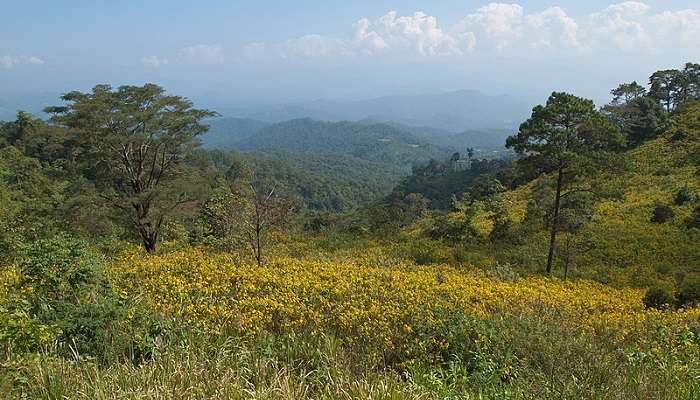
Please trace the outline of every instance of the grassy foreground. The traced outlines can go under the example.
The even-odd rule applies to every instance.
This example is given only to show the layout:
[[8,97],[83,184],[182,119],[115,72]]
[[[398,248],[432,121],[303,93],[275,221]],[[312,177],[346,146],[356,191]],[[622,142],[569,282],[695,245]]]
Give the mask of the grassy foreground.
[[[262,399],[342,398],[501,399],[691,399],[700,398],[700,309],[654,310],[643,307],[643,290],[619,289],[584,280],[569,282],[539,277],[519,278],[508,271],[484,272],[476,269],[418,265],[370,254],[328,261],[308,258],[276,258],[262,268],[231,255],[212,253],[209,249],[191,248],[147,257],[137,252],[127,252],[105,268],[109,283],[122,299],[137,299],[138,307],[126,311],[108,335],[101,336],[99,351],[82,351],[51,336],[51,327],[45,327],[48,339],[34,352],[5,351],[0,376],[0,398],[75,399],[257,398]],[[155,330],[138,310],[145,308],[158,323]],[[114,349],[115,357],[103,357],[105,347]],[[131,341],[120,349],[125,334]],[[13,296],[7,288],[3,296]]]

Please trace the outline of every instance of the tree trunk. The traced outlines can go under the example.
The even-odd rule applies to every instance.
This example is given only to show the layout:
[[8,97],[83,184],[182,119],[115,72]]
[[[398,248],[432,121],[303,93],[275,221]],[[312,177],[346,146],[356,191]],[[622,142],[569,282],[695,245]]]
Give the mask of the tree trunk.
[[156,239],[152,237],[145,237],[143,240],[145,250],[149,253],[154,253],[156,250]]
[[258,266],[262,266],[262,256],[261,235],[261,228],[259,224],[257,224],[256,227],[256,259]]
[[561,191],[563,179],[563,168],[559,167],[558,172],[557,183],[556,190],[553,219],[551,228],[550,239],[547,263],[546,268],[546,273],[550,275],[552,268],[553,258],[555,250],[557,230],[558,230],[559,214],[560,203],[561,195]]
[[155,253],[156,249],[158,237],[158,232],[153,229],[148,225],[143,225],[139,227],[139,231],[145,250],[149,253]]

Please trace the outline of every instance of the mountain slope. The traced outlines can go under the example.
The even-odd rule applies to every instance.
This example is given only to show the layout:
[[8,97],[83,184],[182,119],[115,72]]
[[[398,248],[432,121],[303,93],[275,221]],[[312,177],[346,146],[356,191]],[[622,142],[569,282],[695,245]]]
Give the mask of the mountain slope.
[[[652,140],[628,152],[633,164],[633,170],[612,178],[608,177],[596,179],[613,179],[611,185],[623,189],[623,198],[600,201],[595,207],[591,221],[572,239],[583,246],[573,254],[572,263],[574,274],[593,277],[601,281],[646,286],[658,281],[666,281],[670,284],[684,274],[700,272],[700,229],[687,226],[688,220],[700,211],[700,202],[696,200],[678,204],[675,199],[680,190],[686,188],[700,196],[700,102],[687,107],[674,117],[670,129],[659,138]],[[511,262],[531,263],[541,266],[546,253],[547,234],[545,230],[521,238],[520,245],[500,249],[499,257]],[[507,194],[509,217],[517,225],[522,224],[533,185],[528,185]],[[650,221],[656,205],[669,207],[674,213],[668,221],[657,223]]]
[[247,118],[229,118],[219,118],[206,121],[210,128],[201,138],[203,146],[210,149],[230,150],[234,148],[236,142],[243,140],[251,136],[260,130],[271,124],[265,122]]
[[400,168],[388,166],[382,163],[364,160],[341,154],[303,154],[280,151],[247,153],[240,155],[254,165],[257,173],[273,179],[303,198],[306,205],[313,210],[341,211],[351,209],[385,196],[398,181],[404,172]]
[[236,148],[243,151],[274,150],[283,150],[295,153],[328,153],[341,154],[365,160],[407,167],[414,163],[434,158],[443,158],[448,151],[442,149],[401,130],[386,124],[373,124],[369,125],[344,121],[335,123],[317,121],[309,119],[298,119],[275,124],[261,130],[254,135],[237,143]]

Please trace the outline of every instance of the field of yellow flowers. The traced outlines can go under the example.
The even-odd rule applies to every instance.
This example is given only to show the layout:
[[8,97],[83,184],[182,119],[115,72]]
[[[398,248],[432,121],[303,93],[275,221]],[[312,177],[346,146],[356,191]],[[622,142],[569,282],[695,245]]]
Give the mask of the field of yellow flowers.
[[[536,275],[523,277],[474,267],[441,264],[419,265],[400,257],[382,243],[369,243],[364,247],[325,253],[295,243],[261,266],[235,253],[220,252],[207,247],[182,247],[152,255],[130,250],[107,262],[103,271],[115,303],[98,302],[61,326],[46,325],[23,314],[23,308],[15,308],[12,315],[1,307],[28,295],[16,291],[17,271],[9,268],[0,276],[0,322],[15,342],[40,345],[8,348],[0,369],[0,398],[77,398],[84,399],[135,398],[339,398],[502,399],[617,398],[695,399],[700,390],[700,308],[658,310],[645,308],[642,289],[618,288],[586,280],[565,281]],[[76,347],[76,342],[61,341],[64,330],[82,334],[84,324],[96,321],[96,315],[108,319],[102,334],[93,337],[74,335],[100,348]],[[128,304],[119,309],[108,304]]]
[[141,296],[149,300],[158,311],[179,317],[191,324],[212,332],[233,332],[252,335],[265,331],[276,333],[333,334],[349,343],[380,349],[401,348],[411,342],[415,326],[433,326],[445,310],[458,310],[476,318],[492,315],[523,316],[546,313],[591,333],[612,331],[618,341],[632,340],[657,326],[680,331],[700,318],[700,308],[665,311],[646,309],[642,303],[643,289],[615,288],[586,280],[566,281],[538,276],[509,280],[494,279],[477,269],[458,269],[442,265],[418,266],[403,261],[389,266],[374,266],[370,260],[320,261],[280,257],[259,268],[230,254],[212,254],[203,247],[148,257],[136,252],[123,255],[110,268],[116,286],[129,296]]

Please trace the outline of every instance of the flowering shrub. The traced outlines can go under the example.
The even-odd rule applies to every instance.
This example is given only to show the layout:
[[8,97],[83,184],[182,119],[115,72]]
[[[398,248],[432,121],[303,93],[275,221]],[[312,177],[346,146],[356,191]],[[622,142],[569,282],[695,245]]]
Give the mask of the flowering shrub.
[[[507,316],[533,315],[546,311],[591,333],[613,330],[617,340],[635,339],[657,324],[680,329],[700,316],[700,308],[674,312],[646,309],[643,303],[644,290],[618,289],[589,281],[568,282],[536,276],[507,281],[491,279],[479,270],[459,270],[445,266],[419,266],[405,262],[383,267],[373,266],[371,260],[322,261],[276,258],[266,265],[258,267],[227,254],[210,254],[207,249],[199,248],[148,257],[138,252],[123,254],[112,267],[115,285],[131,295],[148,297],[158,311],[178,316],[190,324],[212,332],[232,332],[245,335],[254,335],[263,331],[277,333],[332,334],[342,339],[347,345],[373,349],[385,357],[402,360],[407,356],[421,353],[416,347],[425,346],[426,327],[437,327],[445,323],[440,316],[455,310],[475,318],[484,318],[496,314]],[[431,349],[454,347],[445,339],[440,343],[428,343]],[[436,335],[428,340],[438,341],[450,335]],[[418,326],[423,333],[416,333]]]

